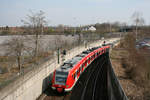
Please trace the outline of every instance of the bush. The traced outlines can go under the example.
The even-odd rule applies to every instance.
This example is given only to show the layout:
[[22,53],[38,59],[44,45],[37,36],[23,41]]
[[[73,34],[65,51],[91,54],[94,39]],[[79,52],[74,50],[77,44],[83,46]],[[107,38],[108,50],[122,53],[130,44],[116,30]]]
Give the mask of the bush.
[[9,35],[10,33],[10,31],[8,30],[3,30],[0,35]]
[[143,51],[137,50],[135,46],[136,46],[136,40],[134,34],[130,34],[132,33],[129,34],[128,33],[122,41],[121,46],[125,48],[128,52],[129,56],[128,54],[128,59],[125,63],[123,60],[123,64],[127,70],[128,71],[126,71],[129,76],[130,77],[137,83],[140,85],[145,85],[142,83],[146,83],[147,77],[147,73],[149,73],[149,66],[146,61],[147,58],[144,56]]
[[8,69],[5,67],[0,67],[0,74],[3,74],[8,72]]

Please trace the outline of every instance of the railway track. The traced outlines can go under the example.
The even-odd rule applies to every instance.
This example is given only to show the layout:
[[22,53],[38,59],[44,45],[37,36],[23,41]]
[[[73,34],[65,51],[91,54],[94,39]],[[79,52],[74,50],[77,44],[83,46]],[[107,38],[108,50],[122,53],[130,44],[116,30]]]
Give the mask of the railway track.
[[105,61],[102,66],[106,66],[105,67],[101,67],[101,68],[98,72],[98,74],[95,81],[93,90],[92,99],[93,100],[108,100],[107,87],[107,72],[106,74],[107,66],[106,68],[107,64],[107,61]]
[[42,100],[70,100],[67,95],[63,95],[65,96],[47,96]]
[[[81,100],[96,100],[100,99],[100,93],[99,93],[101,89],[102,87],[104,87],[99,84],[100,80],[104,80],[103,73],[104,75],[104,68],[106,68],[101,66],[104,66],[106,64],[106,60],[104,56],[103,61],[104,62],[99,63],[101,62],[97,62],[97,64],[95,64],[95,68],[94,69],[90,74],[87,80],[81,96]],[[98,85],[100,87],[101,88],[97,89]],[[105,82],[104,84],[106,84]]]
[[55,91],[50,88],[49,88],[36,100],[70,100],[70,97],[71,93],[67,93],[59,94]]
[[107,100],[107,72],[107,67],[103,67],[106,66],[107,66],[107,58],[104,56],[102,56],[98,58],[92,63],[91,64],[83,75],[81,75],[81,76],[78,83],[76,85],[72,92],[71,99],[72,100],[100,100],[101,97],[101,100]]

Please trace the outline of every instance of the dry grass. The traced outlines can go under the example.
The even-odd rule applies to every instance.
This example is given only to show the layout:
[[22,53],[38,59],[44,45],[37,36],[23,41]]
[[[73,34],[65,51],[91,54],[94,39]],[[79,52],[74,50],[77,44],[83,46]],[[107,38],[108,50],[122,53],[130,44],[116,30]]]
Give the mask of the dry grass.
[[[8,81],[9,83],[9,79],[13,78],[12,75],[14,75],[20,72],[19,68],[18,67],[16,62],[14,61],[16,63],[11,64],[11,60],[9,60],[13,58],[12,57],[8,58],[10,57],[0,57],[0,66],[2,70],[2,73],[0,75],[0,88],[1,86],[1,85],[5,85],[5,81]],[[25,69],[31,67],[32,64],[36,62],[38,62],[39,64],[39,62],[47,57],[51,56],[52,54],[52,52],[44,52],[46,53],[42,53],[37,57],[32,58],[32,59],[30,58],[32,57],[25,57],[25,61],[26,59],[28,60],[25,62],[24,62],[23,66],[22,64],[23,71],[27,70]],[[29,60],[28,59],[31,59],[32,60]]]
[[4,73],[6,74],[1,74],[0,77],[0,82],[4,81],[5,80],[10,76],[11,76],[11,73]]
[[[127,95],[130,100],[150,100],[150,59],[148,55],[147,54],[150,54],[150,53],[145,51],[139,50],[138,51],[135,47],[135,39],[133,34],[129,34],[121,41],[120,45],[116,47],[116,48],[112,50],[111,54],[112,64],[114,65],[114,69],[116,73],[116,74],[120,80],[121,83]],[[146,56],[145,54],[146,53]]]
[[147,97],[143,94],[145,94],[145,88],[140,86],[137,84],[135,82],[130,76],[127,72],[127,66],[128,68],[127,64],[125,68],[123,64],[124,63],[126,63],[122,61],[125,60],[127,60],[126,56],[128,53],[128,52],[122,49],[118,50],[113,49],[111,53],[111,57],[112,55],[113,57],[112,56],[111,59],[114,69],[115,73],[117,76],[125,92],[125,93],[127,96],[129,100],[146,100],[145,97]]

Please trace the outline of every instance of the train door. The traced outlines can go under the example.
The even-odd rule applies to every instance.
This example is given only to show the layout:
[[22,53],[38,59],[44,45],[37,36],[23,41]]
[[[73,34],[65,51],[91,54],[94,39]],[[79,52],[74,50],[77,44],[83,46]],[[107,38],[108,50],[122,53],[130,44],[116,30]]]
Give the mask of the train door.
[[87,67],[87,59],[85,62],[85,67]]

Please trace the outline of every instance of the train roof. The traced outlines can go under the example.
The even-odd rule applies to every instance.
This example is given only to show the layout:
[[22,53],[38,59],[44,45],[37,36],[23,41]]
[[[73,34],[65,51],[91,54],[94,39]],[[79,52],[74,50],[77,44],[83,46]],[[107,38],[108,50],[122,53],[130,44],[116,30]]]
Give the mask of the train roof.
[[95,47],[93,48],[92,48],[82,52],[82,53],[69,60],[68,60],[65,62],[63,63],[65,64],[61,65],[62,66],[57,69],[56,70],[56,71],[69,72],[69,70],[73,68],[73,66],[75,66],[80,60],[93,51],[101,47]]
[[79,62],[83,57],[77,56],[74,57],[74,58],[65,62],[64,63],[60,68],[56,69],[58,71],[68,72],[71,68]]
[[79,57],[84,57],[88,54],[80,53],[82,54],[76,55]]

